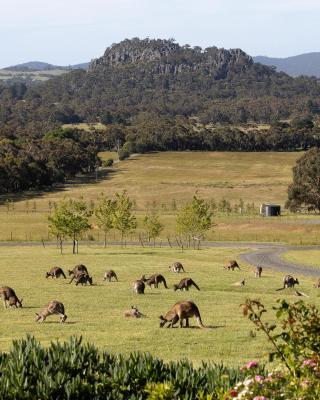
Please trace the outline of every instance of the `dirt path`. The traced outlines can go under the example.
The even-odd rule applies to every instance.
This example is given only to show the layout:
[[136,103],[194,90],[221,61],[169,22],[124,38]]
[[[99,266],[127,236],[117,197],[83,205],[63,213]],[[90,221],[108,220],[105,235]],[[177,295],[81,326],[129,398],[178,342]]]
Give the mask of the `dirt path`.
[[[248,252],[241,254],[240,259],[245,262],[254,266],[258,266],[296,275],[302,275],[316,277],[320,277],[320,269],[302,264],[294,264],[282,259],[282,255],[287,252],[292,250],[296,250],[300,251],[305,250],[320,250],[320,246],[292,246],[280,244],[243,242],[207,242],[203,243],[203,247],[215,247],[240,248],[248,249]],[[0,242],[0,246],[43,246],[42,242]],[[90,242],[81,242],[81,244],[98,245],[102,245],[102,243]],[[127,243],[128,246],[141,246],[140,243]],[[109,243],[108,246],[119,246],[120,242]],[[56,243],[49,242],[51,243],[44,243],[45,246],[56,246]],[[166,247],[169,245],[163,242],[162,246]],[[64,246],[71,244],[65,242]],[[145,244],[146,248],[149,244]]]

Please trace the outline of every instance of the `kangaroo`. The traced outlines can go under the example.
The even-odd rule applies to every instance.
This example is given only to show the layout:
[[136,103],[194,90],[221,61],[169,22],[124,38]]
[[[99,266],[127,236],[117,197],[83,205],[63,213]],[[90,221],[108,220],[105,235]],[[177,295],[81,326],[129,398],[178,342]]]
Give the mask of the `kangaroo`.
[[145,285],[144,281],[141,280],[137,280],[133,282],[132,286],[133,292],[135,292],[137,294],[144,294],[145,286]]
[[159,283],[163,283],[165,288],[168,288],[165,278],[160,274],[155,274],[146,279],[145,275],[144,274],[141,278],[141,280],[145,282],[151,287],[154,285],[154,288],[158,288]]
[[15,289],[5,286],[0,288],[0,297],[2,298],[4,305],[5,308],[7,308],[8,304],[10,308],[11,307],[22,308],[22,299],[18,299],[14,290]]
[[69,282],[70,285],[74,279],[75,279],[76,275],[82,272],[87,273],[88,275],[88,271],[85,265],[81,264],[80,264],[76,266],[71,270],[68,270],[69,276],[72,275],[73,275],[70,281]]
[[183,265],[179,262],[174,262],[172,266],[169,266],[169,270],[170,272],[179,273],[182,271],[185,272]]
[[116,275],[115,271],[111,270],[109,270],[105,272],[104,276],[104,280],[108,280],[110,283],[112,278],[115,278],[116,281],[118,281],[117,275]]
[[50,315],[56,314],[60,316],[60,323],[62,323],[66,321],[67,317],[63,303],[59,302],[60,301],[53,300],[41,311],[38,313],[36,313],[36,316],[35,321],[38,322],[38,321],[42,322]]
[[131,309],[124,312],[124,316],[126,317],[141,318],[146,316],[140,312],[137,307],[131,306]]
[[314,285],[315,288],[320,288],[320,277]]
[[74,279],[75,279],[75,284],[77,287],[80,283],[83,287],[84,284],[90,283],[88,284],[92,285],[93,281],[91,276],[84,272],[81,272],[77,274]]
[[162,315],[159,317],[160,321],[160,329],[167,323],[169,323],[168,327],[173,327],[180,319],[180,328],[184,327],[183,326],[183,320],[186,319],[186,327],[189,327],[189,318],[195,316],[195,317],[200,328],[205,328],[202,322],[199,310],[197,306],[191,301],[182,301],[178,302],[163,316]]
[[299,282],[297,278],[294,278],[290,275],[286,275],[283,279],[283,287],[279,289],[276,289],[277,291],[282,290],[286,288],[294,288],[294,287],[297,283],[299,286]]
[[237,268],[240,270],[240,268],[236,260],[229,260],[224,267],[224,269],[230,270],[234,271],[236,267]]
[[190,278],[184,278],[177,284],[173,285],[174,292],[175,291],[179,289],[180,291],[184,290],[188,291],[190,286],[195,286],[200,292],[200,289],[194,281]]
[[260,278],[262,274],[262,267],[258,266],[257,266],[254,272],[255,278]]
[[234,284],[231,285],[236,286],[240,287],[245,286],[245,277],[242,281],[234,283]]
[[66,278],[66,276],[62,268],[58,267],[52,267],[49,272],[46,273],[46,277],[47,279],[50,275],[51,277],[52,278],[60,278],[58,277],[63,276],[65,280]]

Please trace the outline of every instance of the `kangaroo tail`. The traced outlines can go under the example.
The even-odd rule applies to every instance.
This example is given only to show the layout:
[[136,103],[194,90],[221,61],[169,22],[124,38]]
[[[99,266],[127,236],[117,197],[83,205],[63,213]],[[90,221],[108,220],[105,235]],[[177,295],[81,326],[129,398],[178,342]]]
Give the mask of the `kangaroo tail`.
[[197,284],[193,281],[192,280],[193,285],[200,291],[200,289]]
[[201,318],[200,313],[199,312],[198,315],[196,317],[197,322],[200,328],[205,328],[205,326],[202,321]]

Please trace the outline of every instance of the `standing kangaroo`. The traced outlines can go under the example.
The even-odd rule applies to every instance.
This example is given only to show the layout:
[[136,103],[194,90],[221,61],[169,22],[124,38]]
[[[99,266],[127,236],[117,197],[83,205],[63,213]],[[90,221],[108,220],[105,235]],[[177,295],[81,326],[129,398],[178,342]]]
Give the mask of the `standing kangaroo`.
[[169,270],[170,272],[179,273],[182,271],[185,272],[183,265],[179,262],[174,262],[172,266],[169,266]]
[[76,277],[79,273],[84,273],[88,274],[88,271],[85,265],[81,264],[80,264],[76,266],[71,270],[68,270],[69,276],[72,275],[73,275],[70,281],[69,282],[70,285],[72,282]]
[[236,267],[237,268],[240,270],[240,268],[236,260],[229,260],[224,267],[224,269],[230,270],[234,271]]
[[110,280],[114,277],[117,282],[118,280],[117,276],[114,270],[109,270],[105,272],[103,280],[107,280],[110,282],[112,281]]
[[62,268],[58,267],[52,267],[49,272],[46,273],[46,277],[47,279],[50,275],[51,277],[52,278],[60,278],[58,277],[63,276],[65,280],[66,278],[66,276]]
[[262,269],[263,271],[262,267],[258,266],[257,266],[254,272],[255,278],[260,278],[262,274]]
[[286,288],[294,288],[294,287],[297,283],[299,286],[299,282],[297,278],[294,278],[290,275],[286,275],[283,279],[283,287],[279,289],[276,289],[277,291],[282,290]]
[[124,316],[126,317],[141,318],[146,316],[144,315],[139,311],[137,307],[131,306],[131,309],[124,312]]
[[141,280],[137,280],[133,282],[132,287],[133,292],[135,292],[137,294],[144,294],[145,286],[145,285],[144,281]]
[[184,278],[177,284],[173,285],[173,287],[174,291],[178,290],[178,289],[182,291],[182,290],[186,290],[188,291],[190,286],[195,286],[200,292],[200,289],[194,281],[190,278]]
[[51,315],[55,314],[60,316],[60,323],[62,323],[66,321],[67,317],[63,303],[59,302],[60,301],[53,300],[41,311],[38,313],[36,313],[36,316],[35,321],[38,322],[38,321],[42,322],[50,315]]
[[22,308],[22,299],[18,299],[14,290],[15,289],[5,286],[0,288],[0,297],[2,298],[4,305],[5,308],[7,308],[8,304],[10,308],[11,307]]
[[164,316],[160,315],[160,329],[167,323],[169,323],[168,327],[173,327],[180,319],[180,328],[184,327],[183,326],[183,320],[186,319],[186,327],[189,327],[189,318],[195,317],[200,328],[205,328],[202,322],[199,310],[197,306],[191,301],[180,301],[175,304]]
[[159,283],[163,283],[165,288],[168,288],[165,278],[160,274],[155,274],[146,279],[145,275],[144,274],[141,278],[141,280],[145,282],[151,287],[154,285],[154,288],[158,288]]

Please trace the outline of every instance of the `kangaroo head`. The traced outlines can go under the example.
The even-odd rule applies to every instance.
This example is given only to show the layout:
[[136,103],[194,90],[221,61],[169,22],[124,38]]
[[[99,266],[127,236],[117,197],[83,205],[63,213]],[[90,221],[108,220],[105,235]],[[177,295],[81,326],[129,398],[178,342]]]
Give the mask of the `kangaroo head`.
[[88,281],[90,284],[91,286],[93,282],[93,280],[91,276],[88,276]]
[[297,284],[299,284],[299,282],[297,278],[295,280],[296,285]]
[[35,318],[35,322],[38,322],[41,318],[41,316],[37,313],[35,313],[36,317]]
[[176,284],[173,285],[173,290],[176,291],[178,289],[178,285]]
[[72,270],[68,270],[68,272],[69,276],[73,274],[73,271]]
[[21,297],[20,301],[19,299],[17,299],[16,306],[22,308],[22,303],[23,299]]
[[159,316],[160,322],[159,327],[162,328],[165,324],[167,321],[162,315]]
[[141,275],[143,276],[139,279],[142,281],[145,281],[146,279],[145,275]]
[[47,271],[46,273],[46,277],[47,279],[50,275]]

